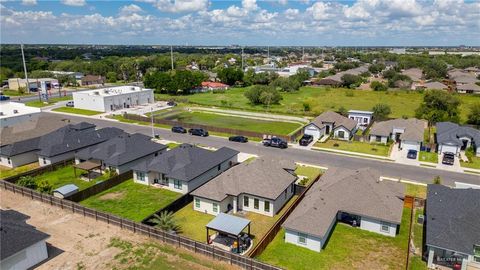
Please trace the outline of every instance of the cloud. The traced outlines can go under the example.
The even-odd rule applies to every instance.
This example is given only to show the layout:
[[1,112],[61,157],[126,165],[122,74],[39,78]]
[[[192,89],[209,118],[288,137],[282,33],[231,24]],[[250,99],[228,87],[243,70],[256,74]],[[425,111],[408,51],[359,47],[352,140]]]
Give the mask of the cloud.
[[27,6],[32,6],[37,5],[37,0],[22,0],[22,5]]
[[258,8],[258,4],[257,6],[256,0],[242,0],[242,7],[246,10],[250,11],[257,10]]
[[131,5],[127,5],[120,8],[120,10],[119,14],[126,15],[126,14],[139,13],[143,11],[142,8],[134,4],[129,4]]
[[279,4],[282,5],[287,5],[288,4],[288,0],[278,0]]
[[[208,0],[157,0],[154,4],[160,11],[172,13],[197,12],[196,11],[206,10],[208,8],[209,2]],[[151,1],[146,0],[150,3]]]
[[76,6],[78,7],[83,6],[87,3],[86,2],[85,0],[63,0],[61,1],[64,5],[71,6]]

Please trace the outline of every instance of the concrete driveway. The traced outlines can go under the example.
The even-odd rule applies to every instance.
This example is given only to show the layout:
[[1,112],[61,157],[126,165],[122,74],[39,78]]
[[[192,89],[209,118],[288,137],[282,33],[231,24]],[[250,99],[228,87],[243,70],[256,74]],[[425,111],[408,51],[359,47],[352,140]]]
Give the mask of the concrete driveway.
[[460,164],[460,158],[457,156],[455,156],[454,163],[453,165],[446,165],[442,163],[443,157],[443,153],[439,158],[437,166],[438,169],[440,169],[457,172],[463,172],[463,169]]
[[408,150],[404,149],[399,149],[398,144],[399,143],[395,143],[395,144],[392,148],[391,155],[390,153],[390,158],[394,160],[397,163],[405,164],[410,165],[420,166],[420,163],[418,159],[419,155],[419,153],[417,153],[417,158],[415,159],[411,159],[407,158]]

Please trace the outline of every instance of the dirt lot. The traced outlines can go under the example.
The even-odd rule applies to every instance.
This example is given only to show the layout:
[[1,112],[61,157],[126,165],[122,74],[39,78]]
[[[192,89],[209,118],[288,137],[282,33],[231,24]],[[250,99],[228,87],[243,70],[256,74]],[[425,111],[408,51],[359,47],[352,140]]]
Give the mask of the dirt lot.
[[49,254],[57,254],[46,262],[40,265],[38,269],[188,269],[238,269],[229,265],[213,261],[205,257],[146,238],[107,224],[100,222],[42,203],[25,198],[18,194],[0,190],[0,209],[12,209],[23,213],[32,217],[26,222],[52,236],[46,241],[54,247],[49,249]]

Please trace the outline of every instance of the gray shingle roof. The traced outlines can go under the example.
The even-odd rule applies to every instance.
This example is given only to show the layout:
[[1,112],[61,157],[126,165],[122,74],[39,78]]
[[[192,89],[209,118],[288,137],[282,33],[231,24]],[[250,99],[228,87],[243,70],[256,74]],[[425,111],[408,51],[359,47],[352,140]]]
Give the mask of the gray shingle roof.
[[407,76],[411,78],[413,82],[414,81],[420,81],[423,77],[423,73],[422,69],[416,68],[412,68],[402,71],[402,74]]
[[476,145],[480,148],[480,130],[469,127],[461,126],[455,123],[447,122],[440,122],[436,124],[436,138],[438,144],[444,144],[449,145],[462,146],[463,142],[458,138],[464,137],[468,137],[472,138]]
[[227,147],[223,147],[215,151],[211,151],[188,144],[183,144],[173,149],[162,153],[150,160],[143,162],[138,165],[133,167],[133,170],[137,170],[146,172],[153,171],[162,173],[171,178],[186,181],[190,181],[225,161],[237,155],[240,152]]
[[424,132],[427,125],[427,121],[413,118],[409,119],[396,119],[374,123],[370,131],[370,135],[385,136],[390,136],[392,133],[394,128],[401,128],[405,130],[403,134],[400,135],[400,139],[410,141],[422,142],[424,138]]
[[480,190],[476,189],[454,189],[440,185],[428,185],[426,209],[426,245],[431,245],[467,254],[473,255],[473,245],[480,245]]
[[325,127],[325,123],[332,123],[334,124],[334,128],[339,126],[343,126],[349,130],[351,130],[356,127],[357,122],[354,120],[343,116],[335,112],[331,111],[326,111],[321,114],[314,119],[313,119],[311,123],[315,124],[317,127],[321,129]]
[[10,157],[21,154],[29,152],[38,150],[38,148],[39,142],[41,137],[35,137],[37,138],[33,138],[21,141],[6,145],[2,145],[0,148],[0,155]]
[[38,230],[34,227],[26,223],[26,221],[29,217],[19,212],[12,210],[0,210],[0,247],[0,259],[3,260],[15,254],[20,251],[25,249],[38,242],[47,239],[49,235]]
[[440,82],[435,81],[433,82],[429,82],[424,84],[424,87],[427,89],[437,89],[441,90],[448,89],[448,86]]
[[103,161],[106,165],[118,166],[152,154],[167,148],[167,146],[151,141],[151,137],[139,133],[131,134],[125,133],[101,143],[81,150],[75,154],[76,157],[84,160],[95,159]]
[[468,83],[466,84],[457,86],[457,90],[470,91],[476,92],[480,92],[480,86],[475,83]]
[[403,199],[404,189],[403,184],[389,181],[378,181],[380,176],[378,172],[369,168],[354,170],[339,168],[329,168],[325,174],[311,188],[282,226],[289,229],[320,237],[325,237],[329,227],[339,211],[357,215],[364,216],[400,225],[403,211]]
[[263,157],[257,159],[252,162],[244,162],[224,172],[192,192],[192,195],[214,200],[220,202],[229,195],[237,196],[243,193],[274,200],[298,178],[286,170],[295,170],[295,162],[271,158]]

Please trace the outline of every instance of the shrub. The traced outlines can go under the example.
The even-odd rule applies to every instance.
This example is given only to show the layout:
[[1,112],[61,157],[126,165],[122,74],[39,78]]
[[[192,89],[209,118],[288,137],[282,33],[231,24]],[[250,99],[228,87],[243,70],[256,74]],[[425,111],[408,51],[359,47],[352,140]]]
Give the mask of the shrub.
[[160,215],[156,214],[153,215],[153,219],[151,220],[155,225],[157,227],[165,231],[172,232],[178,232],[180,231],[180,227],[174,217],[173,212],[169,211],[165,211],[160,213]]
[[299,185],[303,186],[307,186],[306,185],[309,181],[310,179],[307,177],[303,178],[299,183]]
[[42,180],[38,185],[37,190],[43,193],[47,193],[50,194],[52,192],[53,186],[46,180]]
[[440,185],[442,181],[441,177],[439,176],[435,176],[433,179],[433,184],[439,184]]
[[24,187],[32,189],[36,189],[37,188],[37,184],[35,180],[32,176],[23,176],[17,181],[16,185],[17,184]]
[[335,147],[339,147],[339,144],[338,143],[334,143],[333,146]]

